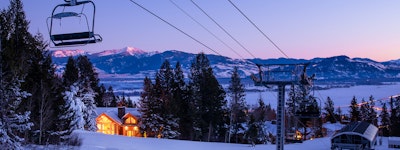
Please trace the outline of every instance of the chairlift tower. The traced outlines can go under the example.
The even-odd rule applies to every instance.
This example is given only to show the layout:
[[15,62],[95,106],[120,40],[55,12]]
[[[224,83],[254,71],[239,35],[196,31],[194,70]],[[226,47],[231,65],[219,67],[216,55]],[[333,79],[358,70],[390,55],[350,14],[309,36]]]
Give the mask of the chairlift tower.
[[[256,86],[264,86],[268,88],[272,86],[278,86],[277,113],[277,131],[276,150],[283,150],[285,141],[284,139],[285,131],[285,85],[299,85],[303,87],[306,87],[312,84],[311,81],[312,78],[309,78],[306,73],[306,69],[309,63],[303,64],[257,64],[259,71],[259,78],[252,74],[252,79]],[[264,72],[263,69],[268,69]]]

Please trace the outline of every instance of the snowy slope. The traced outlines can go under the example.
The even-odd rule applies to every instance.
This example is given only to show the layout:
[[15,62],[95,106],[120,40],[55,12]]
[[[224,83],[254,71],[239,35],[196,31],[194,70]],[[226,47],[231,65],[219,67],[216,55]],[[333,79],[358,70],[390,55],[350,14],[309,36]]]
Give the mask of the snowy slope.
[[[192,141],[174,140],[165,139],[145,138],[138,138],[128,137],[116,135],[107,135],[99,133],[90,132],[84,131],[77,131],[80,135],[83,140],[83,143],[80,149],[101,150],[269,150],[276,149],[276,145],[269,144],[257,145],[254,148],[247,144],[238,144],[223,143],[203,142]],[[284,150],[297,150],[301,149],[314,150],[330,150],[330,137],[325,137],[306,141],[303,143],[288,144],[284,145]],[[387,149],[387,138],[383,138],[383,145],[378,145],[375,150],[382,150]]]

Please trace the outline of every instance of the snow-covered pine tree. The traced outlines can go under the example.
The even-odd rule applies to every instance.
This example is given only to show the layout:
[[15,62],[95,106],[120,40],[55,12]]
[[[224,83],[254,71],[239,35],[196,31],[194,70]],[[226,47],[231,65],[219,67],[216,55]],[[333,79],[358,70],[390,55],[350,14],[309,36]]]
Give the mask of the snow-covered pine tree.
[[82,111],[84,105],[81,98],[78,94],[80,89],[78,85],[79,71],[75,60],[71,57],[69,57],[66,66],[65,70],[63,74],[63,78],[62,87],[63,87],[62,94],[62,100],[57,101],[59,105],[58,108],[60,113],[58,115],[57,125],[59,129],[57,132],[53,134],[60,136],[60,142],[67,144],[72,137],[71,136],[72,131],[79,130],[83,129],[84,121]]
[[350,111],[349,109],[350,115],[350,119],[353,123],[355,121],[359,121],[361,120],[360,116],[360,112],[356,97],[354,95],[353,97],[350,104]]
[[22,2],[19,0],[11,0],[8,9],[5,9],[0,12],[0,56],[0,101],[0,147],[3,149],[22,149],[21,145],[24,141],[23,134],[30,129],[33,123],[29,122],[31,111],[22,108],[21,102],[30,95],[26,90],[22,89],[21,83],[22,84],[26,76],[28,65],[27,57],[29,58],[28,54],[32,47],[29,43],[35,41],[31,34],[29,34],[28,29],[29,22],[26,19]]
[[69,90],[65,91],[64,96],[65,102],[66,100],[66,104],[65,106],[67,110],[65,114],[65,115],[62,116],[62,119],[66,119],[70,120],[67,133],[68,132],[69,134],[67,135],[67,139],[68,137],[72,131],[77,130],[82,130],[84,129],[85,121],[83,113],[83,110],[86,109],[85,106],[82,101],[81,97],[78,96],[78,94],[81,90],[77,84],[75,84],[70,86]]
[[81,94],[81,99],[84,105],[84,109],[82,109],[83,117],[85,121],[85,122],[84,126],[85,130],[92,131],[94,132],[97,131],[96,120],[97,115],[95,101],[94,97],[95,97],[94,91],[90,88],[88,88],[80,90]]
[[97,131],[96,120],[97,115],[96,108],[95,99],[97,94],[96,89],[98,89],[98,81],[97,73],[96,73],[92,64],[89,60],[87,56],[79,56],[76,61],[79,71],[79,76],[78,80],[79,92],[77,93],[80,98],[85,106],[84,109],[82,109],[85,122],[84,127],[86,130],[91,131]]
[[33,124],[29,120],[30,112],[26,111],[22,113],[17,111],[18,107],[20,107],[21,100],[31,95],[30,94],[20,90],[20,81],[17,80],[13,81],[6,81],[2,80],[1,82],[0,95],[1,99],[0,104],[0,145],[2,149],[22,149],[22,145],[21,145],[24,140],[23,136],[22,136],[24,132],[30,129]]
[[231,99],[230,104],[230,128],[229,141],[233,136],[234,138],[235,143],[239,143],[239,133],[244,133],[244,123],[246,123],[247,119],[247,114],[246,114],[248,110],[245,100],[244,86],[241,82],[240,76],[238,71],[238,67],[234,67],[231,77],[230,83],[228,89],[228,95],[229,95]]
[[142,116],[141,121],[141,131],[143,131],[143,135],[149,137],[155,137],[159,135],[160,134],[160,130],[161,118],[159,115],[160,103],[155,92],[155,85],[153,85],[152,81],[146,76],[144,80],[143,87],[143,91],[139,100],[139,110]]

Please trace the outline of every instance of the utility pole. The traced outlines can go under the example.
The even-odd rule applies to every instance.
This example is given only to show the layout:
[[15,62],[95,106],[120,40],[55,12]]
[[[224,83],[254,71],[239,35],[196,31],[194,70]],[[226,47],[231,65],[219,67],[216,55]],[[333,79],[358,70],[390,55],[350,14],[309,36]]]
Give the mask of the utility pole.
[[[285,133],[285,85],[305,85],[307,82],[307,77],[305,73],[306,69],[305,69],[309,64],[266,64],[260,65],[262,64],[257,64],[259,71],[259,79],[253,75],[252,78],[256,86],[264,86],[268,88],[274,85],[278,86],[277,112],[277,131],[276,150],[283,150],[285,141],[284,137]],[[264,80],[264,73],[262,70],[262,66],[266,66],[268,70],[267,71],[266,75],[268,76]],[[301,70],[296,70],[300,67],[305,67]],[[274,69],[269,70],[271,68],[277,68],[277,70],[272,70]],[[286,71],[285,68],[289,68]]]

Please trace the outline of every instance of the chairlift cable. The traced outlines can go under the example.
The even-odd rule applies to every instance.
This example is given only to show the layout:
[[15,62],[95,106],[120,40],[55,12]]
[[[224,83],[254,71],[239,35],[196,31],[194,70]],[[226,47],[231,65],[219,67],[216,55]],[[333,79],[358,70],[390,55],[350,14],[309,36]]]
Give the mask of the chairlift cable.
[[154,13],[138,3],[133,0],[129,0],[133,3],[144,10],[149,13],[155,17],[159,19],[170,26],[177,30],[188,37],[205,47],[210,50],[217,54],[222,56],[221,54],[216,51],[200,41],[195,38],[182,30],[172,24],[159,16]]
[[245,47],[235,38],[224,28],[215,20],[207,13],[197,4],[192,0],[190,1],[200,10],[211,20],[222,30],[231,38],[241,47],[247,51],[253,58],[257,58]]
[[267,39],[267,40],[273,44],[275,48],[278,48],[276,49],[280,51],[280,53],[281,53],[287,58],[289,58],[289,56],[270,38],[252,21],[251,21],[249,17],[248,17],[230,0],[227,0],[245,17],[260,33]]
[[247,60],[237,52],[231,47],[227,44],[220,38],[217,36],[212,32],[208,29],[202,24],[198,21],[186,11],[183,9],[172,0],[169,0],[171,3],[181,11],[192,20],[197,24],[200,26],[210,34],[224,45],[227,47],[236,54],[244,60]]

